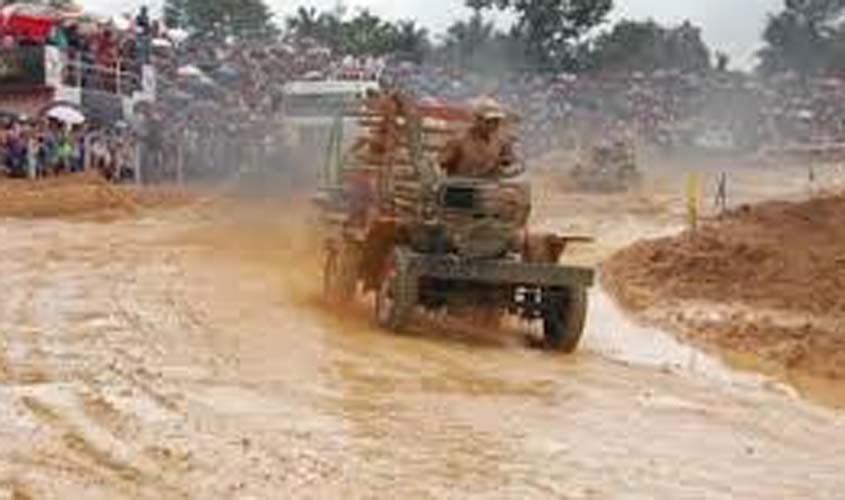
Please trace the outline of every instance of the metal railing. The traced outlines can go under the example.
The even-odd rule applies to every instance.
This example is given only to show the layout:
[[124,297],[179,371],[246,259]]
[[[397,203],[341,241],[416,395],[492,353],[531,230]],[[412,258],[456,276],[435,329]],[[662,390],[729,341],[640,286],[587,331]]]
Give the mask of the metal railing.
[[82,57],[66,57],[63,71],[62,80],[63,85],[74,88],[97,91],[129,97],[135,93],[143,90],[142,79],[142,69],[140,63],[127,64],[119,60],[112,65],[100,65],[83,62]]
[[[126,62],[118,59],[114,64],[104,65],[84,61],[81,55],[72,55],[65,53],[61,55],[61,84],[67,87],[99,91],[128,97],[143,90],[142,66],[140,61]],[[57,81],[48,81],[48,65],[45,46],[20,46],[8,48],[0,48],[0,88],[22,88],[55,85]]]

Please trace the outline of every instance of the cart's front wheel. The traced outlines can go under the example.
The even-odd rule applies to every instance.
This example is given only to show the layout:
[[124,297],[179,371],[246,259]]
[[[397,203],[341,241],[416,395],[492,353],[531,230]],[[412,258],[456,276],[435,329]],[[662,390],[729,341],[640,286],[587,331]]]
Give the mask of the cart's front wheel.
[[588,302],[587,290],[583,288],[571,288],[567,289],[554,289],[547,293],[545,299],[543,327],[544,327],[544,340],[547,348],[569,354],[574,353],[577,349],[583,334],[585,326]]

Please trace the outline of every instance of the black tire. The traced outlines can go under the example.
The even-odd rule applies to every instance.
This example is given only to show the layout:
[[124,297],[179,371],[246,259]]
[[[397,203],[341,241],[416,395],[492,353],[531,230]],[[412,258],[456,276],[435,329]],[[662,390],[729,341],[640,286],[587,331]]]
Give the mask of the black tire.
[[380,284],[376,292],[375,309],[375,320],[377,325],[382,328],[397,333],[401,333],[406,325],[413,309],[414,303],[412,285],[406,268],[398,252],[389,258]]
[[577,349],[584,332],[588,302],[587,290],[583,288],[555,289],[548,294],[543,323],[545,346],[549,349],[568,354],[574,353]]

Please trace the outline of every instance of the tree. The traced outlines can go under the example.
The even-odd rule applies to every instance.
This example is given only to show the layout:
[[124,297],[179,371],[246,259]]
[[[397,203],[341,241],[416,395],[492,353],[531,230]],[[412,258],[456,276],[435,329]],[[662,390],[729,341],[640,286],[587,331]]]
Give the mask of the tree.
[[781,12],[770,17],[763,34],[765,45],[757,54],[760,61],[758,70],[765,75],[788,71],[793,71],[802,76],[807,76],[823,71],[841,63],[840,55],[845,33],[840,21],[845,11],[845,0],[784,0],[784,7]]
[[730,56],[724,52],[718,51],[716,53],[716,69],[719,73],[723,73],[727,72],[730,64]]
[[392,51],[396,38],[396,27],[373,14],[367,9],[361,9],[356,16],[343,24],[343,48],[345,53],[357,56],[382,56]]
[[422,62],[431,47],[428,32],[414,21],[400,21],[395,24],[389,22],[365,9],[359,10],[354,17],[347,18],[346,12],[342,7],[334,10],[321,12],[314,8],[307,9],[301,7],[294,16],[287,18],[285,22],[288,34],[297,39],[311,39],[335,52],[357,56],[382,56],[390,53],[407,60]]
[[308,8],[300,6],[297,11],[295,16],[287,17],[285,21],[286,28],[289,33],[293,34],[298,38],[309,38],[314,39],[319,38],[321,30],[320,21],[320,15],[315,7]]
[[182,27],[196,33],[222,39],[229,36],[234,36],[238,38],[271,37],[278,34],[278,29],[273,22],[273,17],[269,8],[262,0],[166,0],[164,5],[165,19],[169,25]]
[[525,69],[523,61],[525,52],[525,48],[513,34],[497,30],[492,22],[485,21],[480,10],[476,10],[474,14],[467,19],[457,21],[448,28],[440,46],[434,50],[437,60],[446,64],[482,73],[495,74],[517,69]]
[[396,25],[393,43],[393,51],[402,59],[421,64],[429,52],[431,48],[428,31],[424,28],[418,26],[415,21],[411,20],[399,21]]
[[686,72],[704,72],[710,70],[710,52],[702,38],[700,29],[688,22],[674,28],[664,27],[652,20],[646,21],[635,21],[625,20],[617,24],[611,31],[598,36],[588,54],[587,64],[594,69],[604,71],[629,72],[633,71],[652,72],[659,70],[676,70]]
[[525,45],[528,57],[536,64],[557,69],[575,69],[578,44],[588,32],[605,21],[613,6],[613,0],[466,0],[466,5],[472,8],[476,6],[493,7],[514,12],[518,16],[512,35],[520,39]]
[[448,28],[444,40],[444,49],[461,67],[478,67],[474,60],[492,41],[495,33],[495,28],[493,24],[484,21],[480,13],[476,12],[470,19],[457,21]]
[[165,25],[170,28],[182,28],[188,24],[187,0],[168,0],[164,5],[163,13]]

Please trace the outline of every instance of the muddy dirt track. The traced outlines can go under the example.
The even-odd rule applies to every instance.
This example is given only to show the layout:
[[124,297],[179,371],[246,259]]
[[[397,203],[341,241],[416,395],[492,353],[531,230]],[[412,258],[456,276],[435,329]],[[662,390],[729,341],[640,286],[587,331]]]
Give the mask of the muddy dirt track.
[[[584,348],[576,357],[562,358],[528,350],[508,335],[469,333],[459,335],[432,328],[415,337],[396,337],[371,328],[366,303],[340,315],[328,314],[317,302],[312,251],[302,238],[303,217],[274,205],[244,209],[229,204],[148,213],[107,223],[81,220],[3,220],[0,227],[0,498],[393,498],[840,498],[845,488],[845,423],[840,414],[803,402],[776,384],[731,372],[709,358],[629,322],[606,296],[597,291]],[[611,246],[645,232],[665,231],[678,214],[635,200],[606,230]],[[595,229],[586,210],[568,227],[576,231]],[[602,248],[575,256],[586,261],[605,255]],[[545,200],[546,213],[560,213],[557,200]],[[550,215],[539,222],[548,226],[563,224]]]

